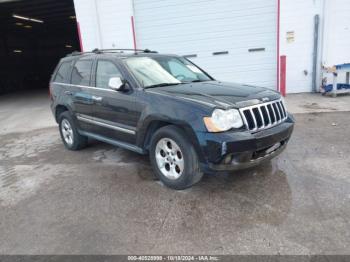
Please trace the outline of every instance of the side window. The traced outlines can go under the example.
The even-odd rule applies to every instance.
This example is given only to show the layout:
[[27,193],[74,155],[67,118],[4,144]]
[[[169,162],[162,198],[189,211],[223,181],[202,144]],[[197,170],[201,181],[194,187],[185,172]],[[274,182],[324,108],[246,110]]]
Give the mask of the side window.
[[68,83],[68,74],[70,67],[70,62],[63,62],[60,66],[57,72],[53,81],[55,82],[64,83]]
[[111,62],[109,61],[100,60],[97,64],[96,75],[96,87],[101,88],[108,88],[109,79],[112,77],[121,77],[122,79],[122,75],[118,68]]
[[91,69],[93,62],[92,60],[80,60],[76,62],[73,68],[72,75],[71,83],[77,85],[82,85],[89,86],[90,80]]

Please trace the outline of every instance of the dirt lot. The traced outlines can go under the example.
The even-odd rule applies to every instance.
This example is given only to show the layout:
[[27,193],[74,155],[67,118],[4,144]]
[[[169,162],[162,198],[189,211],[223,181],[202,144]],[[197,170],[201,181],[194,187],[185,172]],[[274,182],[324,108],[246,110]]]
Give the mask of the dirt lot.
[[[155,180],[147,158],[109,145],[93,141],[87,149],[77,152],[70,152],[64,149],[49,112],[47,98],[41,94],[20,100],[8,95],[0,101],[0,254],[7,254],[204,254],[350,254],[350,116],[348,112],[297,114],[295,131],[286,151],[270,163],[255,169],[223,175],[206,175],[199,185],[184,191],[174,191],[163,186]],[[46,121],[51,124],[44,128],[39,123]]]

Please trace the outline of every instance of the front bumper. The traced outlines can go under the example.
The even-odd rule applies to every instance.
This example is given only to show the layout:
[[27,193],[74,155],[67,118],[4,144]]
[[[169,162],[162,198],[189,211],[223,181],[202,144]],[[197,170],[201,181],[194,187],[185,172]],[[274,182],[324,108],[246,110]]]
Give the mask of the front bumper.
[[285,149],[294,127],[294,119],[290,114],[289,117],[282,123],[274,127],[260,131],[256,133],[252,133],[246,130],[218,133],[202,133],[198,134],[198,138],[201,152],[205,161],[201,163],[201,168],[203,172],[208,172],[229,171],[243,169],[255,166],[265,161],[267,161],[280,154]]

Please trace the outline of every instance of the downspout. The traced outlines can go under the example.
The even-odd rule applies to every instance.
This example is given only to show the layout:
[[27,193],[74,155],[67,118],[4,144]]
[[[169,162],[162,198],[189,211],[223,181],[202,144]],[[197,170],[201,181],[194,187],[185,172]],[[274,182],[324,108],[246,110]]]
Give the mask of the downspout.
[[318,52],[318,47],[319,29],[319,15],[315,15],[314,18],[314,35],[313,54],[313,61],[312,80],[312,92],[316,92],[317,90],[317,76]]

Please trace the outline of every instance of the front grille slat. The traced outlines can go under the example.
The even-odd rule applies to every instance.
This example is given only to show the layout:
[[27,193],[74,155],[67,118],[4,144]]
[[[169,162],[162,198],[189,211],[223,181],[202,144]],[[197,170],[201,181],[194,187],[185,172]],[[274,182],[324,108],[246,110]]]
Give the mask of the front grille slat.
[[253,131],[257,129],[258,128],[256,119],[254,113],[252,109],[250,109],[250,113],[251,113],[254,124],[254,126]]
[[265,128],[265,122],[266,124],[265,119],[262,112],[260,107],[258,107],[258,112],[259,112],[262,123],[262,124],[260,128]]
[[271,124],[274,125],[276,121],[276,116],[274,112],[271,104],[270,104],[266,107],[268,107],[270,115],[272,120]]
[[283,112],[283,117],[286,117],[286,113],[284,108],[283,105],[282,101],[281,101],[278,103],[280,107],[282,112]]
[[250,110],[245,110],[243,111],[244,117],[244,119],[247,126],[250,130],[254,129],[254,124],[252,116],[250,112]]
[[276,124],[277,124],[279,120],[276,108],[275,109],[275,104],[271,104],[271,108],[272,108],[275,119]]
[[254,108],[252,109],[257,123],[257,127],[258,129],[262,127],[263,125],[263,119],[262,119],[260,114],[258,108]]
[[284,114],[281,107],[279,101],[277,104],[277,108],[278,108],[281,115],[282,120],[284,118]]
[[264,118],[264,121],[265,127],[270,125],[271,124],[271,120],[268,112],[266,106],[262,105],[260,108],[260,112],[261,111]]
[[281,114],[278,107],[277,103],[274,103],[273,106],[275,109],[278,115],[278,122],[281,122],[282,119]]
[[284,105],[282,101],[281,100],[281,105],[284,112],[287,117],[287,112]]
[[271,116],[272,113],[270,111],[269,105],[267,105],[265,106],[267,114],[269,117],[269,121],[270,121],[269,125],[271,126],[273,123],[272,114]]
[[286,120],[288,116],[284,105],[282,100],[276,100],[274,101],[265,103],[243,108],[240,109],[240,112],[243,118],[244,123],[249,131],[254,132],[269,128],[278,124]]

